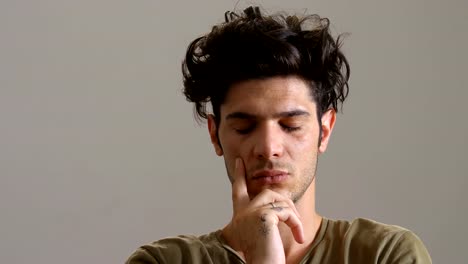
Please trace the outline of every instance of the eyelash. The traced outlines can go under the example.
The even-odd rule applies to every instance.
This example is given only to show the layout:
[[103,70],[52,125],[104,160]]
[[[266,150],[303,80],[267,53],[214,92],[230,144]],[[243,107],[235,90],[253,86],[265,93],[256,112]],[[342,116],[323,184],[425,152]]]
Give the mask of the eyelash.
[[[253,130],[254,128],[254,126],[252,126],[246,129],[235,129],[235,131],[239,134],[243,135],[247,134]],[[281,125],[282,128],[287,132],[292,132],[297,131],[301,129],[301,127],[290,127],[285,125]]]
[[254,127],[250,127],[246,129],[235,129],[235,131],[239,134],[243,135],[247,134],[252,131]]
[[300,130],[301,127],[293,127],[282,125],[281,125],[283,128],[284,129],[288,132],[293,132],[299,130]]

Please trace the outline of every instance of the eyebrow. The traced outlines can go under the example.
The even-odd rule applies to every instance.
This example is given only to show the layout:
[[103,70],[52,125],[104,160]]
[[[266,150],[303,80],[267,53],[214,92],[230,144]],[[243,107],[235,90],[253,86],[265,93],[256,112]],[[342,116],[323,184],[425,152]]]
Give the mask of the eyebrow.
[[[272,116],[275,118],[283,118],[287,117],[304,116],[310,116],[310,113],[306,111],[302,110],[294,110],[290,111],[286,111],[277,113]],[[232,119],[257,119],[257,116],[255,115],[244,112],[234,112],[229,114],[228,114],[225,119],[227,120]]]

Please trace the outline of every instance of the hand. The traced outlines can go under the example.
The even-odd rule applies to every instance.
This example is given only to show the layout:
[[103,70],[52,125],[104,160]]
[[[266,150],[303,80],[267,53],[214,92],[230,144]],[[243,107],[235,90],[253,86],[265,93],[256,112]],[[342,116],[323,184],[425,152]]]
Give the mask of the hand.
[[267,189],[263,191],[250,201],[247,189],[245,175],[245,168],[241,159],[237,157],[234,175],[234,181],[232,185],[233,217],[230,223],[226,228],[224,235],[226,240],[230,242],[234,249],[242,251],[247,263],[251,264],[264,263],[274,264],[285,263],[285,257],[283,245],[278,226],[279,222],[283,222],[290,228],[295,240],[299,243],[304,243],[303,227],[297,211],[293,202],[287,197],[271,190]]

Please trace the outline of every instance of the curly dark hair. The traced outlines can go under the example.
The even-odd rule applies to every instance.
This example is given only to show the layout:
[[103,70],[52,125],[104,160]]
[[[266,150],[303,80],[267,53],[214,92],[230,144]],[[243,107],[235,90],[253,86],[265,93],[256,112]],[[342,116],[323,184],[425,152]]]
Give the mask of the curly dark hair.
[[340,49],[341,45],[341,35],[334,39],[329,32],[329,20],[316,15],[306,15],[302,17],[278,14],[273,16],[263,16],[258,7],[249,7],[240,14],[229,11],[225,13],[225,22],[213,27],[210,33],[196,39],[189,45],[182,67],[184,82],[184,94],[187,100],[195,104],[195,112],[197,120],[202,121],[208,117],[207,103],[211,102],[215,122],[219,125],[220,117],[220,106],[223,102],[230,86],[236,83],[250,79],[266,78],[276,76],[298,76],[308,83],[311,91],[311,95],[317,106],[318,120],[324,112],[332,108],[337,112],[339,104],[344,102],[348,94],[349,89],[348,82],[350,71],[349,63]]

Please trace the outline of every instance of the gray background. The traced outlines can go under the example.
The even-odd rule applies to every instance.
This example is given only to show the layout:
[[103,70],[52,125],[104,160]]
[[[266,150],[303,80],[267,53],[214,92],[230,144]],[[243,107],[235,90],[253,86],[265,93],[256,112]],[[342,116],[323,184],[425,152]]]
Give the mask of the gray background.
[[[0,263],[121,263],[140,245],[165,236],[186,233],[200,234],[223,226],[231,218],[230,190],[221,158],[216,157],[211,148],[205,126],[197,126],[192,117],[192,108],[181,95],[180,64],[189,41],[209,30],[213,24],[222,21],[224,11],[233,9],[236,1],[85,0],[81,1],[53,0],[34,1],[0,0]],[[349,32],[344,48],[352,67],[351,94],[338,120],[329,150],[320,160],[318,176],[318,208],[323,215],[333,218],[366,217],[410,228],[422,238],[436,263],[466,263],[467,181],[468,161],[466,157],[468,127],[466,113],[467,87],[468,1],[382,1],[362,0],[355,1],[240,1],[238,9],[257,2],[270,12],[281,10],[316,13],[331,18],[334,32]]]

